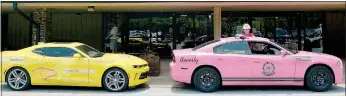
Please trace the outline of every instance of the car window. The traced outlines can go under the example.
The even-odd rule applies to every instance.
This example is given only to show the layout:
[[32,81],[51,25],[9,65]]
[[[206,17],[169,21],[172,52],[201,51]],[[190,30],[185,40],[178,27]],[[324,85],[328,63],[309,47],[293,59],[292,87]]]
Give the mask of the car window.
[[46,52],[45,51],[45,56],[54,57],[73,57],[74,54],[79,53],[74,50],[70,48],[60,47],[47,47],[45,48],[44,48]]
[[255,55],[279,55],[281,54],[280,50],[281,52],[281,49],[271,44],[269,44],[265,42],[251,42],[250,40],[249,44],[251,51],[252,54]]
[[214,53],[221,54],[249,54],[250,50],[249,52],[249,48],[248,45],[246,41],[236,41],[234,42],[230,42],[214,47]]
[[76,48],[89,56],[93,58],[96,57],[102,57],[104,54],[101,52],[89,46],[85,45],[79,45],[81,46],[77,46]]
[[33,53],[35,53],[41,55],[45,55],[45,53],[44,48],[38,48],[34,50],[33,49]]

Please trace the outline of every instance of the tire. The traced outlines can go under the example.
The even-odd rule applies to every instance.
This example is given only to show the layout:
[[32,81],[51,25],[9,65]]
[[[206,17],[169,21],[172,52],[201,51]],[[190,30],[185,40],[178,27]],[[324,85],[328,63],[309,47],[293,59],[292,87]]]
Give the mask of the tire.
[[31,81],[30,76],[26,70],[22,68],[18,67],[16,67],[11,69],[6,73],[6,75],[5,80],[7,84],[10,88],[11,89],[15,91],[23,91],[29,89],[30,85],[31,85]]
[[[323,66],[318,66],[314,67],[309,70],[308,70],[307,74],[305,78],[305,82],[308,88],[313,91],[318,92],[324,92],[329,90],[332,86],[334,79],[334,77],[331,71],[327,68]],[[322,79],[320,78],[320,82],[321,81],[324,83],[320,83],[314,81],[319,81],[319,80],[316,80],[320,77],[321,77],[323,76],[324,79]],[[322,81],[326,81],[324,82]],[[320,74],[321,73],[323,74]]]
[[[114,92],[121,92],[128,88],[129,80],[126,72],[121,69],[117,68],[112,68],[108,70],[104,73],[104,74],[102,78],[102,83],[103,89],[104,87],[107,91]],[[117,75],[118,78],[116,79],[115,80],[116,76],[116,75],[114,74],[119,73],[119,75]],[[116,87],[116,84],[118,84],[118,87]]]
[[[208,67],[203,67],[205,68],[198,69],[195,74],[193,78],[193,83],[194,81],[193,85],[196,89],[202,92],[214,92],[220,87],[221,81],[220,76],[217,72],[217,71],[213,69]],[[204,86],[206,85],[201,82],[207,83],[209,84],[206,84],[210,86]],[[204,78],[204,80],[202,79],[200,78]],[[209,76],[208,74],[209,72]],[[210,79],[211,78],[213,79]]]

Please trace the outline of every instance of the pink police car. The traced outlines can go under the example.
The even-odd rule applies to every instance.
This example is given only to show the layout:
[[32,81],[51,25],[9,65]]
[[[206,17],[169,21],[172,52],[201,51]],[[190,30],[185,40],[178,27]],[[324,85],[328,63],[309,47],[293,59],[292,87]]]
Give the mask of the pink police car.
[[222,38],[219,40],[213,40],[200,45],[194,48],[187,49],[173,50],[173,60],[170,64],[170,73],[174,81],[181,82],[194,85],[199,90],[203,92],[212,92],[217,90],[221,85],[249,85],[254,86],[268,85],[273,86],[278,85],[287,86],[305,86],[313,91],[320,92],[326,91],[331,88],[335,84],[340,84],[343,80],[343,64],[342,60],[334,56],[326,54],[301,51],[291,51],[265,38],[257,37],[241,37],[234,37]]

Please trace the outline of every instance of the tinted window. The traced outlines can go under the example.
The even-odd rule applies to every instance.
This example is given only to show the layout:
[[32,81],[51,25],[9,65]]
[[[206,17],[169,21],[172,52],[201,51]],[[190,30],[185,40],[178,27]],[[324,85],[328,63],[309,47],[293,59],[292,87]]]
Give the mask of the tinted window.
[[247,43],[248,42],[242,41],[236,41],[238,42],[233,42],[227,43],[214,47],[214,53],[223,54],[249,54],[250,50],[249,52],[249,47]]
[[45,55],[51,57],[71,57],[75,54],[78,53],[74,50],[69,48],[59,47],[46,47],[48,48],[44,48],[46,52]]
[[84,53],[91,57],[102,57],[104,54],[93,48],[86,45],[82,45],[75,47]]
[[33,49],[33,53],[35,53],[41,55],[45,55],[45,53],[44,48],[38,48],[34,50]]

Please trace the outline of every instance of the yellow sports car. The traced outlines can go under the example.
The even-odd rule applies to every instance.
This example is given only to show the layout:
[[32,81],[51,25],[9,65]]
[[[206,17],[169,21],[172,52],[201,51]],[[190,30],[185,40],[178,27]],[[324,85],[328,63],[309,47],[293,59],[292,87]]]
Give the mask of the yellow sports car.
[[123,91],[129,87],[133,87],[147,82],[149,79],[148,75],[149,67],[146,61],[140,58],[131,55],[123,54],[119,54],[103,53],[85,44],[74,42],[55,42],[51,43],[40,43],[36,45],[16,51],[2,51],[2,70],[1,75],[3,83],[7,83],[11,89],[16,91],[29,89],[30,85],[45,85],[68,86],[80,86],[103,87],[109,91],[116,92]]

